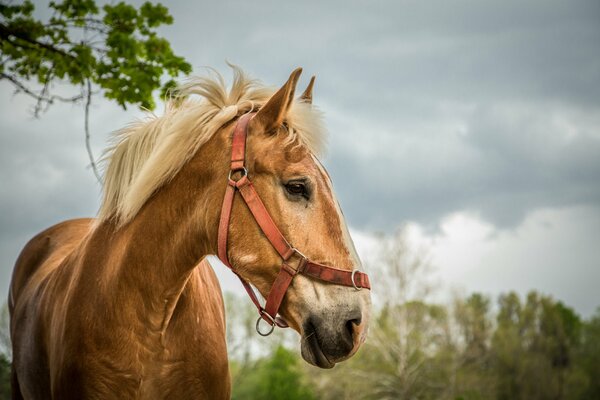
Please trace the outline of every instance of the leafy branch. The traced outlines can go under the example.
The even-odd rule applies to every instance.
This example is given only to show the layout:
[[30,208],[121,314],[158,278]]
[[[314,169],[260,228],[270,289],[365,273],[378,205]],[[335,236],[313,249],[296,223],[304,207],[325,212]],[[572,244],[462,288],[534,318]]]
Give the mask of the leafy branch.
[[[83,102],[85,111],[85,139],[91,166],[98,179],[99,175],[90,147],[89,112],[93,96],[100,93],[106,98],[116,102],[125,109],[129,104],[152,110],[155,106],[153,93],[160,88],[162,96],[174,86],[176,77],[191,72],[191,66],[186,60],[174,53],[169,42],[157,34],[156,29],[163,24],[172,24],[173,19],[164,5],[147,2],[137,8],[122,2],[104,5],[100,9],[94,0],[76,0],[50,1],[49,6],[52,14],[46,22],[33,17],[34,5],[30,0],[17,4],[7,3],[0,0],[0,78],[11,82],[19,93],[24,93],[35,100],[34,116],[38,117],[56,101],[76,103]],[[55,83],[67,83],[79,88],[77,93],[66,95],[55,93]]]

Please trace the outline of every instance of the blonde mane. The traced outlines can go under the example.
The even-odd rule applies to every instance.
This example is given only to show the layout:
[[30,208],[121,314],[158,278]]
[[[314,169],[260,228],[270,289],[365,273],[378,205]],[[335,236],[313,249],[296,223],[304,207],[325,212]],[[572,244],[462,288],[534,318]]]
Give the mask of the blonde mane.
[[[123,224],[131,220],[152,195],[163,185],[175,176],[187,161],[225,124],[242,114],[260,109],[275,91],[263,85],[258,81],[248,78],[240,68],[232,66],[234,78],[229,92],[221,75],[216,72],[210,77],[197,77],[178,88],[174,97],[167,102],[163,116],[157,116],[149,113],[146,119],[136,122],[114,133],[114,144],[108,148],[103,159],[105,170],[103,188],[103,199],[98,216],[100,221],[112,218]],[[298,140],[316,155],[324,149],[325,137],[321,112],[309,104],[296,100],[287,115],[287,121],[290,140]]]

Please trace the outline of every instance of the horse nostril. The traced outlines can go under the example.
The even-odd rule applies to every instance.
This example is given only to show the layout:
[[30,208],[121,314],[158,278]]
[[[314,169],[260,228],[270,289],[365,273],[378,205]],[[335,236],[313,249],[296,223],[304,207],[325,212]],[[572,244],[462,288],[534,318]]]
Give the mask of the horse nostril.
[[353,339],[354,335],[354,330],[355,326],[359,326],[361,322],[361,318],[355,318],[357,319],[352,319],[347,321],[345,325],[347,331],[351,340]]

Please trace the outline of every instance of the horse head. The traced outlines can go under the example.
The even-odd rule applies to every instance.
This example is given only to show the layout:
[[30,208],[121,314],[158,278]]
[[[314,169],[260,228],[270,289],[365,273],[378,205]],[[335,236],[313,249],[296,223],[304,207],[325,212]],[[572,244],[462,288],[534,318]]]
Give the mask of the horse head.
[[[307,89],[299,99],[294,98],[295,88],[302,69],[296,69],[287,82],[262,105],[247,124],[244,168],[232,168],[233,180],[249,178],[280,234],[293,246],[293,252],[297,259],[287,263],[295,266],[307,259],[327,269],[334,268],[351,277],[351,285],[336,284],[334,279],[320,279],[300,273],[294,275],[277,310],[287,324],[301,335],[301,354],[307,362],[325,369],[353,355],[365,340],[370,318],[370,290],[362,290],[354,284],[354,272],[362,267],[334,193],[330,177],[314,153],[317,141],[323,141],[318,112],[312,105],[312,79]],[[255,286],[264,297],[268,299],[282,274],[282,254],[276,250],[247,204],[238,196],[232,203],[227,229],[226,261],[241,278]],[[223,129],[223,141],[232,142],[232,129]]]

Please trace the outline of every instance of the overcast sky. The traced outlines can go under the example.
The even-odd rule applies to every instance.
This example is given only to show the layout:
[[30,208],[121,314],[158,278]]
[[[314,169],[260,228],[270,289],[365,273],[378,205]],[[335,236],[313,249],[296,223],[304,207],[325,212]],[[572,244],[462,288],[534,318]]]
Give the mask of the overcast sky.
[[[250,1],[190,1],[166,2],[176,22],[162,31],[177,53],[189,60],[197,74],[203,74],[203,66],[212,66],[230,78],[225,61],[233,62],[266,83],[280,86],[297,65],[305,69],[300,85],[305,86],[311,74],[318,75],[313,100],[324,112],[330,133],[328,154],[324,159],[363,258],[370,257],[376,244],[372,234],[408,227],[413,244],[427,249],[444,285],[494,295],[514,288],[522,293],[534,288],[552,294],[587,316],[600,304],[600,132],[600,1],[400,1]],[[32,100],[22,95],[14,96],[11,84],[0,80],[0,297],[5,298],[13,263],[25,242],[40,230],[63,219],[96,214],[101,190],[87,164],[83,138],[82,106],[55,105],[37,121],[31,115]],[[136,109],[125,111],[98,97],[92,108],[93,149],[98,155],[105,146],[109,134],[140,114]],[[230,275],[222,274],[226,289],[237,290]]]

